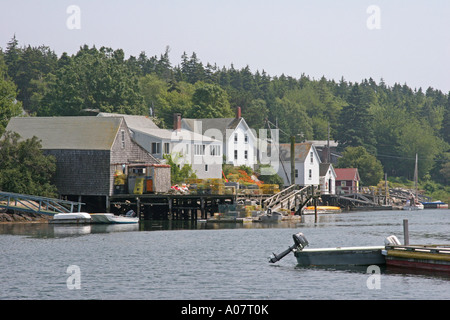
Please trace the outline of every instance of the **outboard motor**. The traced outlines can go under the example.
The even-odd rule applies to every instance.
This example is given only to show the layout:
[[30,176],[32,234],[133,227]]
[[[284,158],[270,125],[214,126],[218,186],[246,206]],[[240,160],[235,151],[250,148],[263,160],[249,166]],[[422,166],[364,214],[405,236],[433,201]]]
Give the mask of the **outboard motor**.
[[273,256],[269,261],[269,262],[274,263],[280,260],[285,256],[295,249],[300,250],[301,250],[309,244],[306,238],[303,234],[304,233],[298,233],[293,235],[294,245],[290,246],[288,249],[277,255],[273,252]]

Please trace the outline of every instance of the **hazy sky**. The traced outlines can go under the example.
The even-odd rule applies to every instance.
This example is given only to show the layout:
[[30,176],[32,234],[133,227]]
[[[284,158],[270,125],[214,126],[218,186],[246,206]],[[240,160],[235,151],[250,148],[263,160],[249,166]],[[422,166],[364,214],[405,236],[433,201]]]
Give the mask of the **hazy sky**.
[[[284,74],[299,78],[303,73],[318,80],[321,76],[338,81],[343,77],[348,81],[357,82],[371,77],[378,83],[382,77],[388,86],[398,83],[425,90],[430,86],[447,94],[450,90],[450,1],[444,0],[371,0],[279,0],[275,1],[257,0],[154,0],[69,0],[2,0],[0,15],[0,47],[6,48],[7,43],[15,33],[20,45],[47,45],[60,56],[64,52],[74,54],[83,44],[123,49],[127,57],[145,51],[148,57],[164,53],[166,46],[170,46],[170,59],[173,65],[179,64],[184,50],[190,56],[194,51],[202,62],[240,69],[248,65],[252,72],[264,70],[271,76]],[[68,9],[71,5],[77,6],[79,13]]]

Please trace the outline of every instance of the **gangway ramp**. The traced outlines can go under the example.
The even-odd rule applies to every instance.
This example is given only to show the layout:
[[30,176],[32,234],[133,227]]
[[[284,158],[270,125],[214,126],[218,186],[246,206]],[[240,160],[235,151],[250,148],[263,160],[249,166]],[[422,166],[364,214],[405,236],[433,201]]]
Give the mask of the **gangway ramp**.
[[301,210],[306,204],[309,201],[314,197],[316,190],[315,186],[306,186],[301,188],[297,185],[291,185],[291,186],[283,190],[269,198],[264,200],[263,204],[264,210],[268,210],[275,211],[282,209],[287,209],[296,212],[300,212]]
[[81,207],[84,203],[44,197],[13,193],[0,191],[0,208],[4,208],[13,210],[52,215],[61,213],[81,212]]

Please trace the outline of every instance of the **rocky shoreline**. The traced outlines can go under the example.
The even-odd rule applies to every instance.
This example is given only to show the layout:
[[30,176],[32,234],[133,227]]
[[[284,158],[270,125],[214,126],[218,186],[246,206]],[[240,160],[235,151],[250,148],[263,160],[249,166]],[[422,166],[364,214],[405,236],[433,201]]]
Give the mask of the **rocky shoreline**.
[[52,220],[52,216],[43,214],[15,211],[7,211],[5,212],[0,212],[0,223],[47,223],[51,218]]

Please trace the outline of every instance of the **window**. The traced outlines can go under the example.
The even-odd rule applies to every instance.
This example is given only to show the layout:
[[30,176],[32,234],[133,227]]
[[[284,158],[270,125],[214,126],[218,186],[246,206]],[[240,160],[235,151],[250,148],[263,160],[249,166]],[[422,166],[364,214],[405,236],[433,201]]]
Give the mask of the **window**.
[[161,153],[161,144],[159,143],[153,142],[152,145],[152,149],[151,147],[152,153],[153,154],[157,154]]
[[121,130],[121,138],[122,148],[125,148],[125,131],[123,130]]
[[247,160],[248,160],[248,152],[246,149],[244,152],[244,159]]
[[246,133],[244,137],[244,141],[247,145],[248,141],[248,136]]
[[310,162],[313,163],[313,152],[310,152]]
[[170,150],[170,144],[168,143],[164,143],[164,152],[165,154],[169,154]]
[[194,146],[194,155],[204,155],[205,153],[206,145],[196,144]]
[[234,159],[237,160],[238,158],[238,151],[236,150],[234,150]]
[[220,156],[220,146],[218,145],[210,145],[210,155],[213,156]]
[[309,179],[312,179],[312,171],[313,170],[309,169]]
[[208,172],[208,165],[206,163],[205,168],[205,172]]
[[236,132],[234,135],[234,142],[235,144],[238,143],[238,135]]
[[295,178],[298,178],[298,169],[295,169]]

